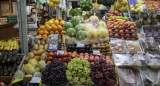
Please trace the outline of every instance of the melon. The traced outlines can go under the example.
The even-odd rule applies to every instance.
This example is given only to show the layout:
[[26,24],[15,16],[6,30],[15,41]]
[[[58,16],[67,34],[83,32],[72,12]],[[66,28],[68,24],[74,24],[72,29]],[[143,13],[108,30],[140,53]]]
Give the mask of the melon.
[[71,20],[71,24],[72,22],[73,26],[75,26],[79,24],[84,22],[84,20],[80,17],[75,17],[77,16],[73,17]]
[[83,26],[80,24],[76,25],[75,28],[76,32],[80,30],[83,30]]
[[90,40],[96,40],[98,36],[98,34],[97,29],[90,29],[85,33],[87,34],[87,38]]
[[85,31],[81,31],[81,30],[77,32],[76,37],[77,40],[84,40],[86,38],[86,34]]
[[29,64],[24,64],[22,68],[22,72],[23,71],[26,73],[30,74],[34,74],[35,71],[33,66]]
[[41,77],[42,76],[41,72],[35,72],[33,76],[36,77]]
[[76,31],[74,28],[68,28],[66,32],[66,36],[67,35],[70,37],[75,37]]
[[63,27],[64,27],[65,31],[66,30],[69,28],[73,28],[73,26],[71,22],[66,22]]
[[108,30],[103,28],[99,28],[98,31],[98,37],[101,38],[108,38]]
[[40,60],[38,63],[38,65],[37,65],[41,70],[45,68],[46,64],[45,65],[45,61]]
[[35,68],[37,64],[37,60],[35,59],[30,59],[28,63],[29,64],[33,66]]

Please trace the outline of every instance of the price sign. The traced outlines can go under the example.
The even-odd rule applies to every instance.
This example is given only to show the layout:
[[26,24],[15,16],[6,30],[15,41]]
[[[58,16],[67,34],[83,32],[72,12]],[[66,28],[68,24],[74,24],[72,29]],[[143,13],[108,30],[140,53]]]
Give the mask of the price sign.
[[99,21],[96,19],[95,19],[90,22],[96,27],[99,25]]
[[41,79],[41,77],[33,77],[30,82],[31,83],[40,83]]
[[76,47],[84,47],[84,44],[80,43],[79,44],[78,42]]
[[135,81],[133,77],[131,76],[126,76],[125,78],[126,82],[131,83],[135,83]]
[[57,53],[57,55],[61,54],[62,56],[64,53],[64,51],[58,50]]
[[93,55],[100,55],[100,51],[93,51]]

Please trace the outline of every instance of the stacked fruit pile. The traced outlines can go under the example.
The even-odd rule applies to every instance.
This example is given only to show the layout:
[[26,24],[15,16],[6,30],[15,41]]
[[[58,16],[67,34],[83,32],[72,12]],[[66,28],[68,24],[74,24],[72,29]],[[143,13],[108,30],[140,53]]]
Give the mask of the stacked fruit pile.
[[116,21],[116,17],[115,20],[111,21],[110,21],[107,23],[108,25],[109,36],[115,38],[119,38],[129,40],[136,40],[137,39],[136,30],[136,24],[133,22],[128,21],[124,20],[118,21],[117,19]]
[[17,40],[15,39],[11,39],[7,41],[4,40],[0,41],[0,46],[1,44],[0,49],[1,50],[6,50],[10,51],[15,50],[19,50],[19,44]]
[[59,5],[61,0],[49,0],[49,5],[51,8],[55,8],[58,4]]
[[46,38],[51,36],[51,34],[65,34],[65,32],[63,28],[63,26],[65,23],[65,21],[61,18],[57,18],[56,20],[52,19],[45,23],[45,25],[41,25],[39,29],[38,30],[38,37],[42,38],[40,37],[42,37]]
[[89,11],[93,8],[92,1],[90,0],[84,0],[80,1],[80,8],[84,11]]
[[[129,1],[130,7],[131,12],[144,12],[143,8],[142,10],[143,6],[142,6],[144,3],[144,1],[142,1],[139,3],[136,2],[138,1],[130,1],[132,0]],[[137,3],[137,4],[136,5],[136,3]],[[136,8],[138,9],[135,9]]]
[[15,51],[11,52],[10,51],[8,52],[2,52],[2,55],[0,55],[0,76],[13,76],[14,74],[17,70],[19,66],[19,65],[21,62],[23,58],[23,55],[18,55],[17,52],[13,52]]
[[127,10],[128,1],[126,0],[117,0],[116,4],[114,5],[116,5],[116,9],[122,12],[126,12]]

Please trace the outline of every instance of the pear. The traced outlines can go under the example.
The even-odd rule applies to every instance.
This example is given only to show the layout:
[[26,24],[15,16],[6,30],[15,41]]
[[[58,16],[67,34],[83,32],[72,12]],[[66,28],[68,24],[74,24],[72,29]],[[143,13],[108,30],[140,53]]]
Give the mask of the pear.
[[118,2],[116,2],[116,7],[117,9],[121,8],[122,5]]
[[128,9],[126,7],[122,6],[119,10],[123,12],[124,12]]
[[128,2],[127,0],[123,0],[122,4],[125,6],[129,3]]
[[122,2],[124,0],[117,0],[118,2]]

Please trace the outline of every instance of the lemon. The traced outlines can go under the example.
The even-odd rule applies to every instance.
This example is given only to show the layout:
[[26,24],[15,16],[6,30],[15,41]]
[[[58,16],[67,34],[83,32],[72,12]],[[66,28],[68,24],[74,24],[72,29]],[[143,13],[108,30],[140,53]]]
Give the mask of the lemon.
[[138,12],[142,9],[139,8],[137,8],[137,12]]
[[139,3],[139,7],[140,6],[143,4]]
[[140,9],[140,12],[144,12],[143,9]]
[[133,8],[133,5],[130,5],[130,8]]
[[136,12],[138,12],[137,8],[135,11]]
[[139,6],[139,4],[135,4],[137,5],[134,7],[138,8]]
[[141,1],[141,4],[144,4],[144,1]]
[[131,12],[134,12],[136,10],[133,8],[131,8]]

